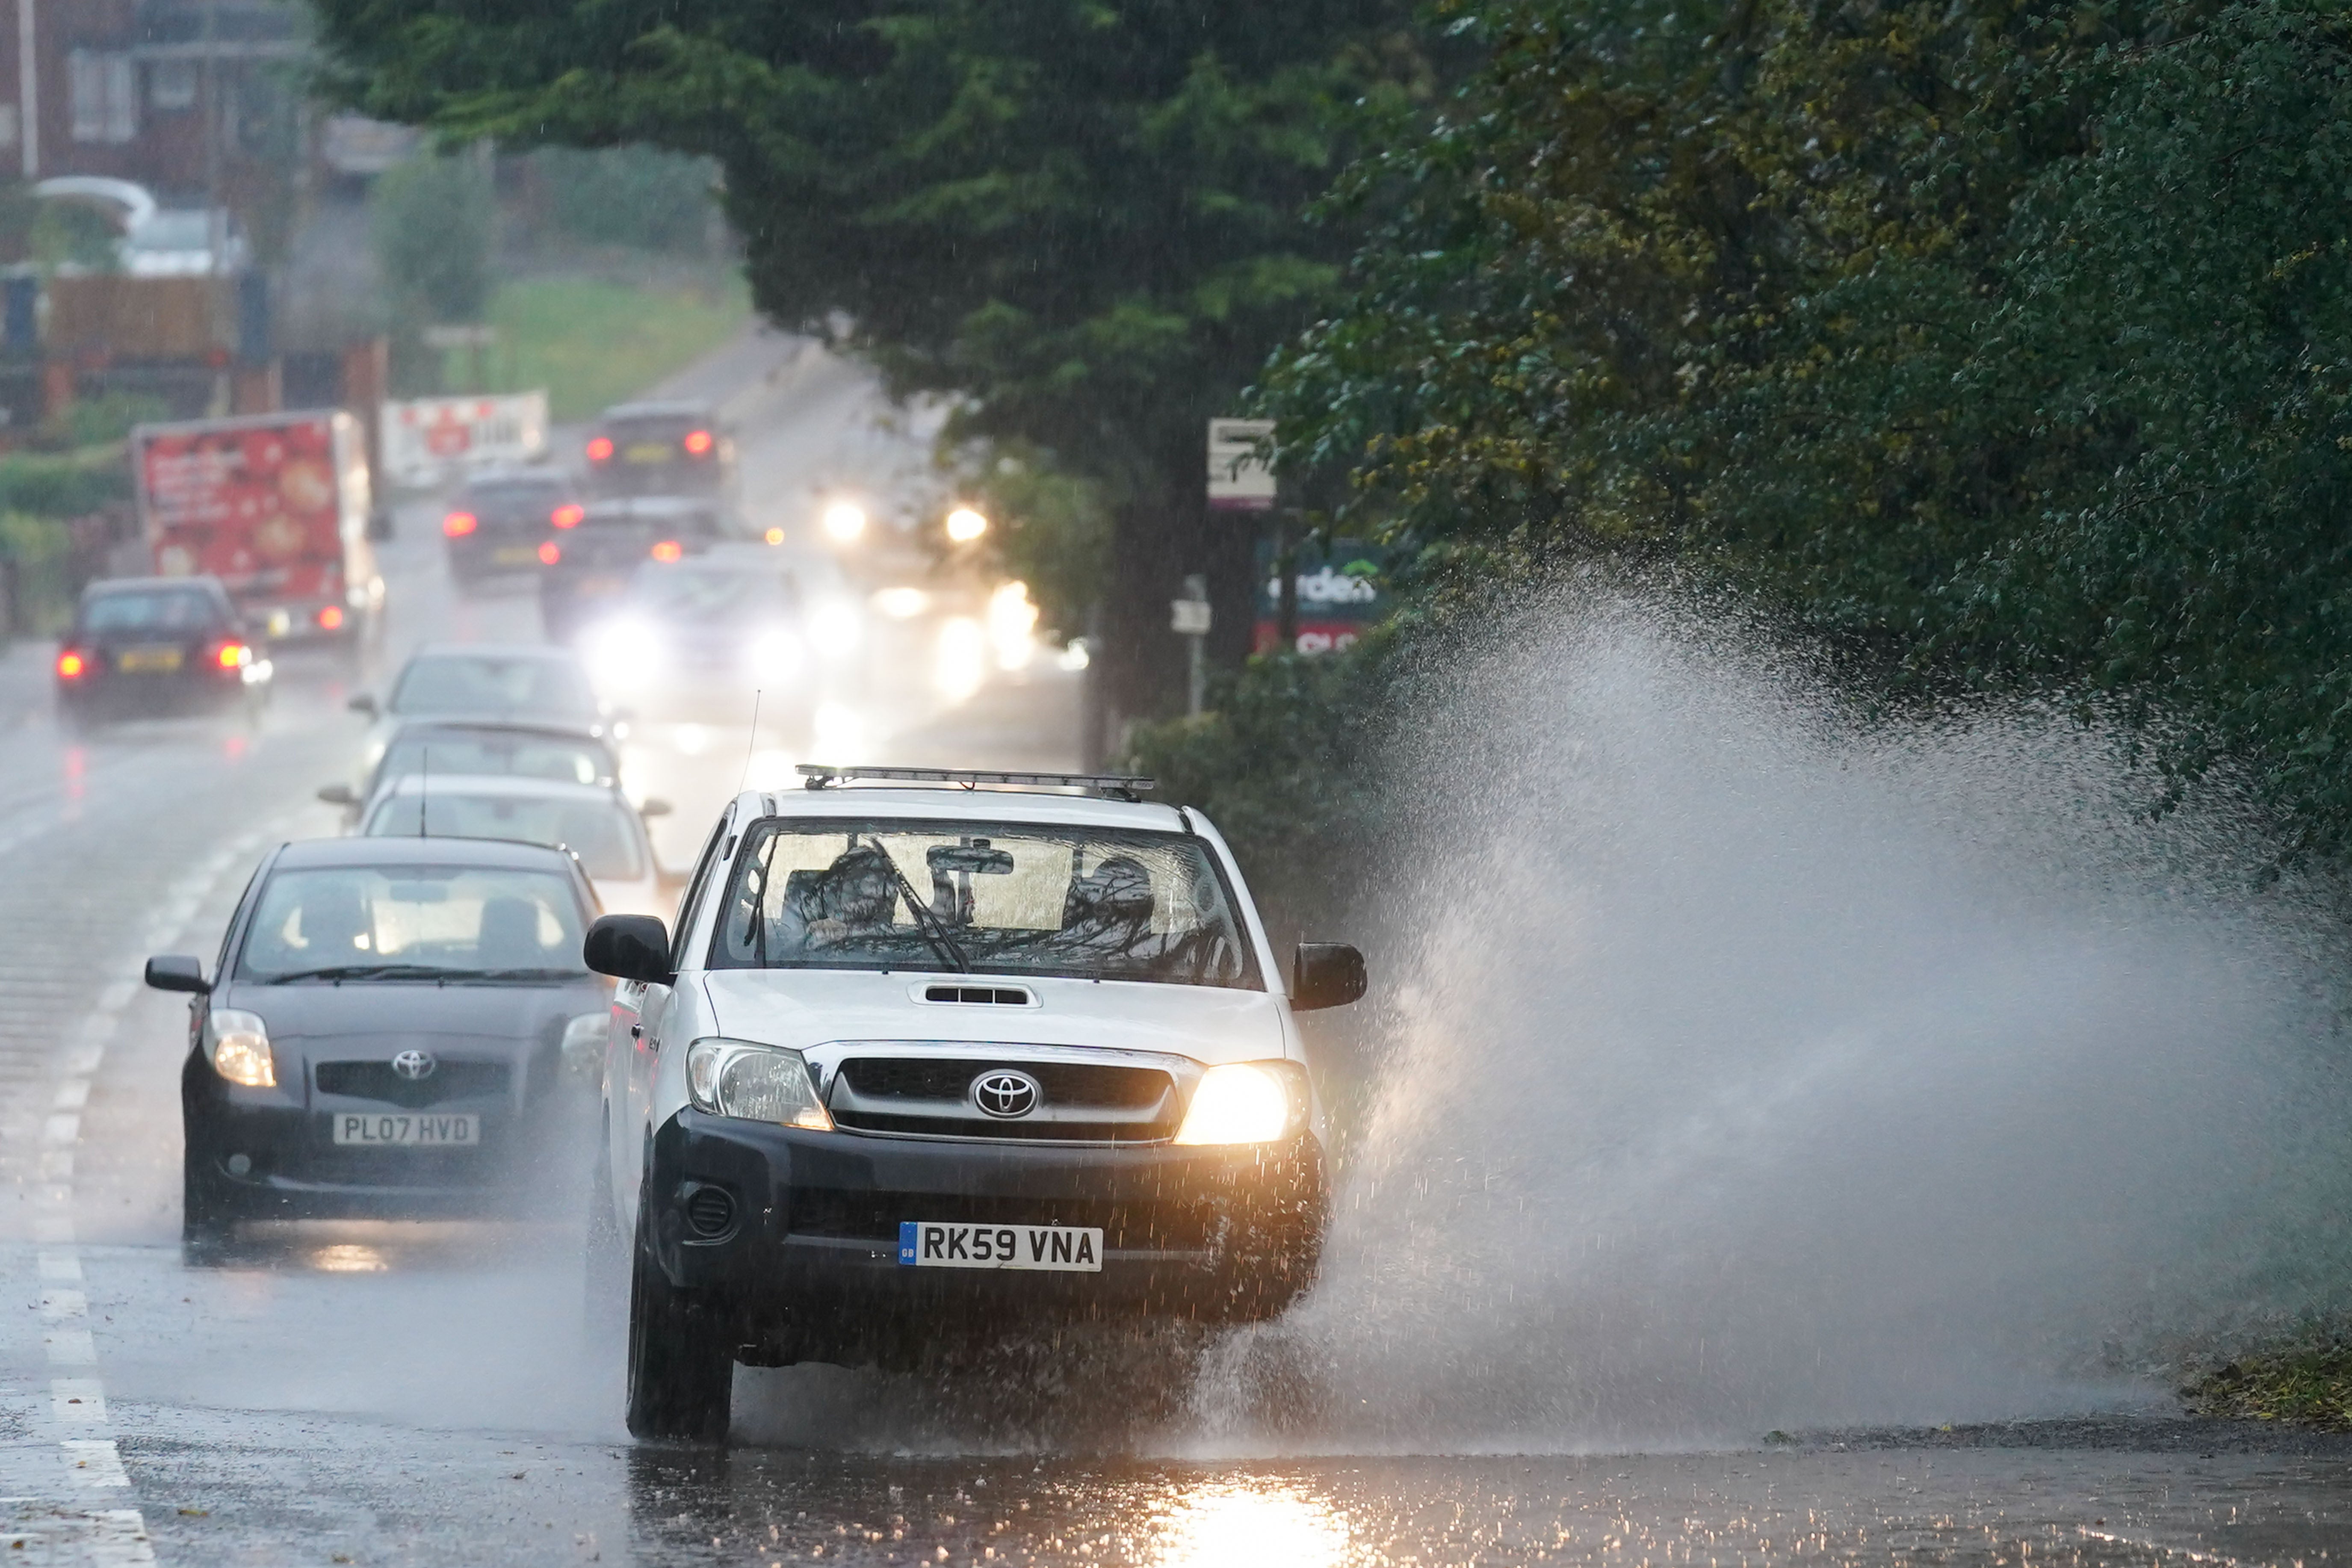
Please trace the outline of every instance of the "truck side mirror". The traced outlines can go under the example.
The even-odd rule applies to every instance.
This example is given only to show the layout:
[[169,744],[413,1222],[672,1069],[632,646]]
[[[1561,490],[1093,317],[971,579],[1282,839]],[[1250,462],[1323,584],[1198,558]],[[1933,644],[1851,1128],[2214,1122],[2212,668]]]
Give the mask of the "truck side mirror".
[[377,716],[379,710],[377,702],[372,694],[361,693],[348,700],[347,708],[351,710],[373,718]]
[[332,784],[320,787],[316,793],[316,798],[326,804],[346,807],[356,806],[359,803],[356,794],[349,785],[342,784]]
[[1366,966],[1360,952],[1351,945],[1334,943],[1299,943],[1295,952],[1291,1001],[1294,1010],[1314,1010],[1352,1004],[1365,994],[1368,984]]
[[675,810],[671,803],[657,797],[649,797],[643,802],[639,808],[641,816],[651,818],[670,815]]
[[158,990],[207,995],[213,985],[203,978],[201,961],[196,957],[182,955],[162,955],[150,958],[144,966],[144,984]]
[[645,984],[669,985],[677,978],[669,962],[669,941],[665,923],[658,918],[640,915],[607,915],[599,918],[589,926],[583,942],[583,959],[590,970],[614,978]]

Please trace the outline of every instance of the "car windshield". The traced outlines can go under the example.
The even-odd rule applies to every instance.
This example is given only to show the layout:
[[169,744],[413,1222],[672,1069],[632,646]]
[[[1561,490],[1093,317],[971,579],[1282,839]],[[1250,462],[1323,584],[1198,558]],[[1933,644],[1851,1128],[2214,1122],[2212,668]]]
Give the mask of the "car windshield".
[[407,664],[388,704],[393,712],[591,719],[597,715],[596,702],[582,672],[565,660],[535,657],[504,657],[471,654],[418,656]]
[[800,602],[790,573],[749,570],[696,564],[669,565],[656,563],[639,568],[629,595],[634,605],[659,619],[691,624],[762,622],[798,612]]
[[378,784],[419,773],[529,777],[565,783],[592,784],[610,783],[616,773],[612,753],[603,742],[590,738],[546,735],[519,731],[434,728],[402,731],[391,743],[376,774]]
[[239,977],[261,983],[348,980],[568,978],[585,973],[581,959],[583,912],[571,880],[554,872],[457,867],[402,866],[281,870],[263,888],[239,957]]
[[134,248],[148,251],[207,251],[212,244],[212,216],[202,209],[168,209],[158,211],[127,235],[127,243]]
[[195,589],[173,588],[110,593],[87,601],[82,611],[82,629],[93,633],[126,631],[175,634],[204,630],[215,624],[218,609],[208,595]]
[[[444,790],[436,782],[424,795],[405,793],[380,803],[362,831],[369,837],[421,837],[509,840],[570,849],[592,878],[635,881],[647,873],[628,806],[616,795],[583,798],[465,793],[460,786]],[[425,821],[420,830],[420,801],[425,802]]]
[[566,491],[561,483],[536,479],[478,484],[461,492],[455,504],[462,510],[504,511],[530,511],[551,510],[563,500]]
[[1222,873],[1202,840],[1183,836],[1031,825],[830,821],[769,821],[755,827],[737,862],[710,960],[712,967],[960,971],[1262,988],[1258,969]]

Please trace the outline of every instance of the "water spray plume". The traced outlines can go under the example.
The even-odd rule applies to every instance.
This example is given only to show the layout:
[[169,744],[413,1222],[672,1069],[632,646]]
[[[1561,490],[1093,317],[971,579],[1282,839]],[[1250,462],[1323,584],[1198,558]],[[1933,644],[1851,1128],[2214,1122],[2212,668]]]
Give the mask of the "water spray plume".
[[2221,811],[2150,820],[2152,785],[2099,733],[2024,711],[1856,733],[1805,674],[1712,640],[1657,605],[1627,601],[1525,618],[1432,692],[1397,782],[1418,805],[1383,847],[1387,1058],[1340,1186],[1322,1286],[1275,1336],[1315,1368],[1329,1425],[1317,1443],[1434,1450],[1747,1440],[1772,1427],[2002,1418],[2163,1398],[2148,1370],[2168,1346],[2316,1307],[2348,1277],[2338,1046],[2320,989],[2326,926],[2284,891],[2251,896],[2249,838]]

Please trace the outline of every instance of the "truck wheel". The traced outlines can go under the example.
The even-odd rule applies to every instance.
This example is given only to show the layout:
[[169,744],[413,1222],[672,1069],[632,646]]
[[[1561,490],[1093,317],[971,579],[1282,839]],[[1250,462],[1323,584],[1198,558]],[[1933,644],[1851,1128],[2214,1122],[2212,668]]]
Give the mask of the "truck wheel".
[[628,1330],[626,1426],[639,1438],[723,1439],[730,1423],[733,1359],[726,1324],[705,1293],[672,1287],[655,1256],[650,1232],[653,1203],[642,1197],[632,1261]]
[[200,1152],[192,1147],[184,1153],[183,1250],[189,1262],[207,1261],[216,1257],[233,1237],[236,1215],[235,1195],[227,1191],[218,1175],[211,1171]]

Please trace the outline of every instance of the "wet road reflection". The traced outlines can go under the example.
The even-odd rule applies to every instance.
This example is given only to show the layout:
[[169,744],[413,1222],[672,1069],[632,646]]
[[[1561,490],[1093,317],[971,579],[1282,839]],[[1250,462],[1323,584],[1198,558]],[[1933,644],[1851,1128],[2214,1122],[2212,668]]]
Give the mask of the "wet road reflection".
[[1830,1452],[1570,1458],[1397,1458],[1246,1466],[1078,1465],[1049,1459],[869,1459],[773,1451],[691,1452],[636,1449],[626,1458],[635,1562],[1037,1564],[1115,1563],[1169,1568],[1331,1568],[1346,1565],[1566,1563],[1863,1563],[2150,1565],[2184,1560],[2317,1563],[2340,1559],[2352,1538],[2347,1458],[2197,1457],[2006,1450]]

